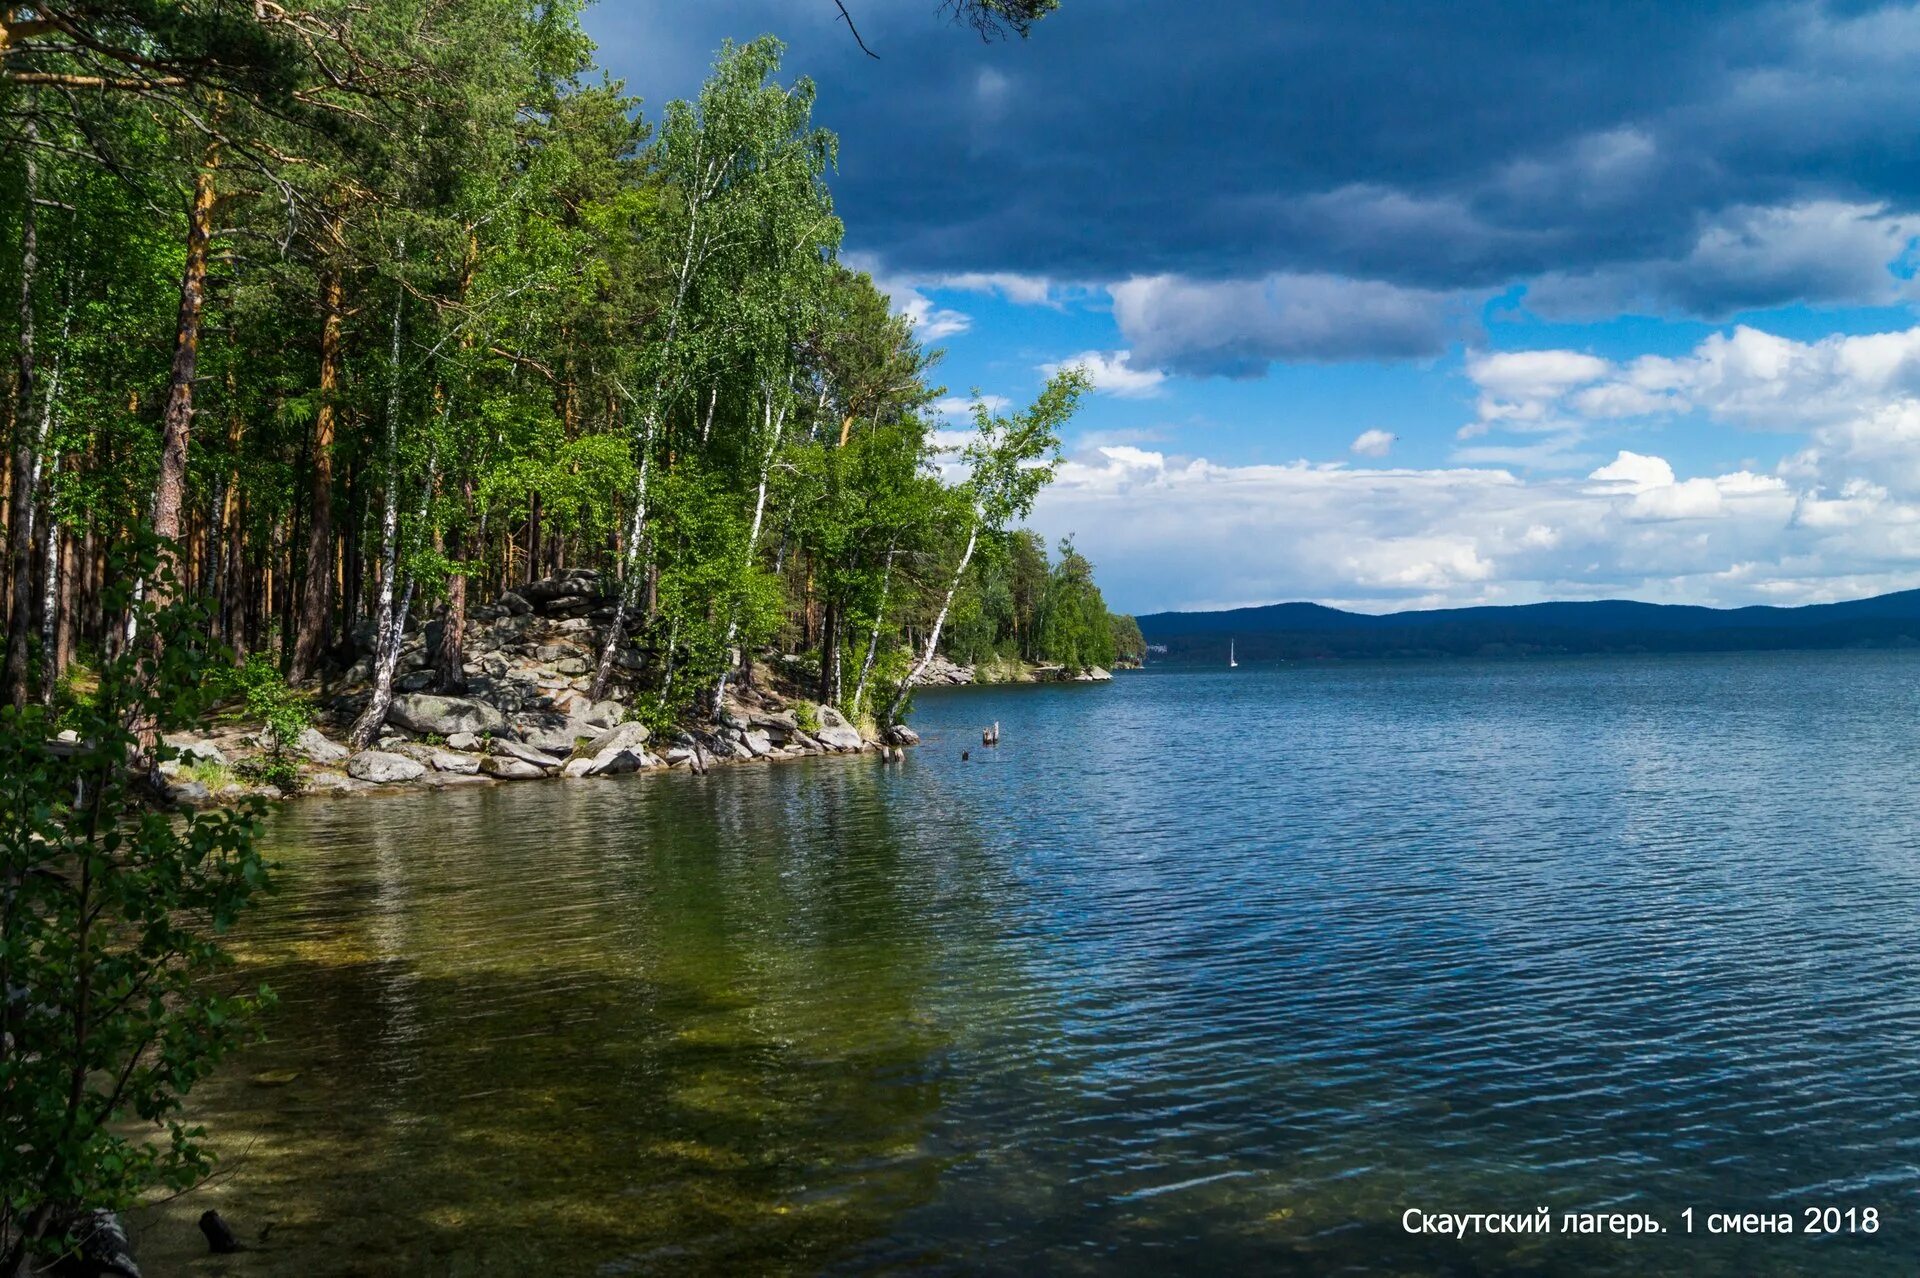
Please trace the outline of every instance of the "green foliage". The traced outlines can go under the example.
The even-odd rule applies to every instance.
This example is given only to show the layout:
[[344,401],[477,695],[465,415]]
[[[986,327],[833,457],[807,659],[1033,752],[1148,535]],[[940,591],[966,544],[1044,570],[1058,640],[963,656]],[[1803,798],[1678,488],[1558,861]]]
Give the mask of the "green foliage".
[[211,681],[213,688],[222,695],[240,698],[248,719],[264,723],[271,741],[271,750],[277,761],[313,721],[313,712],[309,698],[288,686],[275,663],[262,654],[254,654],[240,665],[217,672]]
[[7,990],[5,1048],[0,1057],[0,1149],[0,1244],[12,1260],[45,1247],[63,1212],[77,1206],[125,1207],[150,1188],[184,1188],[205,1176],[211,1160],[181,1109],[184,1096],[246,1032],[269,992],[230,994],[217,979],[230,960],[220,941],[267,883],[267,868],[255,848],[256,812],[249,808],[177,815],[151,809],[140,758],[142,737],[189,721],[205,707],[207,676],[215,654],[204,639],[204,617],[184,602],[161,608],[133,598],[132,582],[143,577],[162,596],[178,586],[150,540],[125,553],[109,579],[107,608],[131,610],[140,640],[100,666],[97,693],[68,711],[81,745],[68,751],[49,741],[53,724],[44,708],[0,709],[0,874],[5,926],[0,929],[0,989]]
[[1138,665],[1144,661],[1146,654],[1146,642],[1135,617],[1125,614],[1109,613],[1109,622],[1116,662]]
[[305,786],[305,777],[297,761],[286,754],[277,752],[265,756],[242,760],[233,765],[232,772],[243,780],[256,784],[272,785],[284,794],[295,794]]
[[1059,544],[1060,559],[1049,576],[1043,605],[1038,645],[1044,659],[1075,669],[1113,666],[1115,650],[1109,611],[1092,576],[1092,565],[1078,553],[1069,537]]
[[802,700],[793,703],[792,708],[796,722],[801,730],[810,734],[820,731],[822,727],[818,706],[811,702]]

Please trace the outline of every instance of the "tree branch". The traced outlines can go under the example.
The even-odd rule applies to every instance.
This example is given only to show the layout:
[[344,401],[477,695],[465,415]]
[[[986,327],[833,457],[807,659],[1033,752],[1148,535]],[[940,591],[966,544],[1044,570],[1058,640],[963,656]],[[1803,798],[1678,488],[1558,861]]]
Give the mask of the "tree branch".
[[835,0],[841,19],[845,22],[857,45],[871,58],[878,60],[879,55],[866,45],[845,5],[844,0]]

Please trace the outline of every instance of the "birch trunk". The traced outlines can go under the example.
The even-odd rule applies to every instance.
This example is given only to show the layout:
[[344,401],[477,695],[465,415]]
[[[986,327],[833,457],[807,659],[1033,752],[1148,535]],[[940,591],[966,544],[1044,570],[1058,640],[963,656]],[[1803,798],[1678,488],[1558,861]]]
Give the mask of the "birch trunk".
[[[662,352],[662,364],[648,401],[642,407],[642,430],[640,458],[633,501],[633,515],[621,558],[619,588],[614,618],[610,621],[589,695],[596,700],[604,698],[616,653],[625,636],[625,624],[632,607],[641,544],[645,528],[647,465],[659,405],[664,392],[696,259],[696,249],[700,244],[701,219],[707,187],[688,193],[689,223]],[[714,387],[707,418],[710,427],[718,386]]]
[[[772,460],[776,454],[787,411],[784,400],[777,414],[773,410],[773,393],[770,387],[763,390],[763,428],[767,433],[768,441],[760,472],[755,507],[744,559],[744,568],[750,569],[764,518]],[[718,718],[731,671],[730,665],[719,677],[715,688],[714,715]],[[725,645],[731,662],[732,645],[738,631],[737,618],[729,621]]]
[[33,407],[35,367],[33,293],[37,268],[38,118],[29,112],[25,121],[22,249],[17,366],[13,414],[14,434],[9,521],[11,590],[7,630],[5,680],[8,699],[16,709],[26,704],[29,678],[28,646],[32,592],[33,472],[37,453],[28,427]]
[[930,664],[936,652],[938,642],[952,603],[976,546],[979,523],[977,515],[970,529],[969,538],[961,560],[955,571],[927,642],[926,650],[897,691],[886,717],[888,723],[895,722],[913,686]]
[[[398,524],[399,482],[397,448],[398,419],[400,408],[400,363],[404,291],[395,301],[391,330],[391,382],[388,393],[384,450],[385,490],[382,515],[382,573],[376,616],[376,646],[373,689],[367,706],[352,728],[349,742],[355,750],[364,750],[374,741],[391,705],[393,676],[397,667],[406,612],[410,605],[413,588],[411,573],[396,611],[395,600],[398,559]],[[401,240],[395,260],[404,259],[405,243]]]
[[881,594],[869,638],[869,642],[851,703],[852,714],[856,719],[860,713],[871,672],[875,662],[880,634],[883,626],[893,564],[896,551],[891,545],[885,559]]

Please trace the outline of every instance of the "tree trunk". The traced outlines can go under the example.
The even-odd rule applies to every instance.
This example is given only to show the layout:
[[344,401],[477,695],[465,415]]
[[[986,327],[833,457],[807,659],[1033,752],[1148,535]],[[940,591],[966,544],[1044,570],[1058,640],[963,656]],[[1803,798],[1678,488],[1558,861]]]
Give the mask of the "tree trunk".
[[463,693],[467,686],[464,668],[464,635],[468,578],[465,565],[479,554],[480,543],[473,530],[473,482],[470,474],[463,482],[465,521],[462,531],[461,568],[450,575],[447,588],[447,599],[440,642],[435,655],[436,687],[443,693]]
[[[397,443],[400,402],[400,360],[404,291],[395,300],[391,336],[391,376],[388,394],[385,440],[385,488],[382,521],[382,571],[376,618],[376,647],[373,689],[368,705],[353,726],[349,741],[355,750],[365,750],[377,736],[391,704],[392,686],[413,589],[411,573],[396,609],[395,582],[398,569],[398,525],[399,481]],[[405,245],[402,240],[395,260],[404,260]]]
[[[760,472],[755,508],[744,558],[744,568],[750,569],[764,518],[771,466],[778,447],[788,406],[783,402],[777,414],[773,409],[773,394],[770,386],[763,390],[763,428],[767,434],[767,446]],[[713,712],[716,718],[720,713],[732,664],[723,671],[716,683]],[[736,619],[729,621],[725,644],[731,664],[732,645],[737,634],[738,624]]]
[[[41,700],[48,705],[52,704],[55,685],[60,672],[58,638],[61,583],[61,531],[54,515],[53,503],[51,499],[46,503],[43,560],[44,582],[41,615]],[[61,457],[56,451],[51,458],[49,469],[50,478],[57,478]]]
[[218,143],[211,143],[195,176],[194,193],[189,215],[186,259],[181,282],[175,345],[163,418],[161,460],[153,507],[153,529],[161,538],[178,539],[180,532],[197,365],[215,197],[215,177],[218,165]]
[[334,560],[332,513],[333,479],[333,452],[336,429],[336,404],[341,360],[343,289],[339,271],[329,267],[322,280],[323,323],[320,348],[319,399],[312,430],[309,529],[305,580],[297,634],[288,677],[293,684],[305,680],[312,672],[329,637],[333,598]]
[[956,569],[928,639],[925,652],[901,685],[888,709],[886,720],[888,724],[895,722],[914,684],[930,664],[937,650],[938,641],[953,600],[976,546],[979,525],[977,515],[970,528],[969,538],[963,555]]
[[820,677],[818,687],[818,700],[824,704],[833,705],[838,703],[840,673],[838,660],[840,643],[839,629],[840,611],[836,601],[829,599],[824,610],[821,635]]
[[25,183],[22,222],[22,250],[17,367],[13,416],[13,453],[10,491],[9,536],[11,540],[10,583],[5,680],[7,698],[16,709],[25,705],[28,695],[29,671],[28,650],[32,592],[32,530],[36,452],[32,423],[35,373],[33,292],[37,267],[38,124],[30,106],[24,126],[25,142],[23,153]]
[[869,641],[851,704],[852,713],[855,718],[860,714],[869,678],[876,659],[879,638],[884,621],[892,568],[897,550],[891,545],[886,556],[880,598],[869,637]]
[[633,603],[639,566],[639,549],[645,527],[648,471],[654,422],[649,415],[644,421],[639,448],[640,456],[633,511],[624,546],[614,611],[596,669],[595,677],[588,694],[594,701],[606,697],[615,655],[624,639],[625,625]]

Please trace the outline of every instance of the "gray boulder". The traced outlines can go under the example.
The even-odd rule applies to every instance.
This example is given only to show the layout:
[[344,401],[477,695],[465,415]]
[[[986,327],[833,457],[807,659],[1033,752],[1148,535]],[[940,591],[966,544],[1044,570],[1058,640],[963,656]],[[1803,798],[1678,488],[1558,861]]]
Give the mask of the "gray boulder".
[[469,775],[478,773],[480,769],[480,758],[472,754],[452,750],[429,748],[427,761],[431,767],[440,772]]
[[585,746],[577,763],[584,761],[586,765],[576,775],[592,776],[631,772],[645,767],[658,766],[660,762],[644,749],[649,736],[648,728],[638,723],[628,723],[617,726],[596,738]]
[[609,728],[619,725],[625,718],[625,709],[618,701],[604,700],[592,703],[581,717],[588,724],[604,728]]
[[170,780],[166,788],[167,797],[174,803],[183,807],[197,809],[209,806],[212,801],[211,791],[204,783],[192,780]]
[[763,757],[772,752],[772,744],[770,736],[766,731],[757,728],[748,730],[744,734],[742,742],[754,757]]
[[184,760],[199,760],[223,765],[228,762],[224,753],[211,743],[182,734],[165,734],[162,739],[165,745],[178,752],[180,758]]
[[423,693],[410,693],[394,697],[387,716],[389,721],[415,733],[451,736],[457,733],[502,733],[508,725],[505,716],[493,706],[471,698],[443,696]]
[[406,693],[422,691],[431,685],[435,679],[435,673],[429,669],[421,669],[394,679],[393,687],[397,692]]
[[335,762],[347,758],[350,752],[344,747],[330,740],[313,727],[306,727],[293,742],[293,748],[299,753],[317,762]]
[[564,756],[573,753],[579,740],[596,736],[598,729],[582,720],[569,718],[558,714],[521,716],[515,720],[513,726],[519,741],[540,750]]
[[912,728],[897,724],[886,730],[884,735],[886,740],[895,745],[900,746],[917,745],[920,741],[919,735]]
[[449,748],[460,751],[473,751],[478,749],[481,739],[475,734],[468,732],[448,734],[446,741]]
[[515,759],[546,770],[557,769],[564,760],[550,753],[516,741],[502,738],[492,743],[495,756]]
[[499,755],[483,757],[480,761],[480,770],[487,775],[503,779],[535,779],[546,775],[546,769],[517,758]]
[[528,600],[517,593],[512,591],[504,591],[497,601],[498,606],[503,607],[511,616],[524,616],[532,613],[532,606]]
[[427,771],[421,763],[400,755],[370,749],[352,756],[347,763],[347,773],[354,778],[376,784],[392,784],[416,780]]
[[[842,726],[823,726],[814,736],[820,744],[831,750],[844,751],[858,751],[864,748],[865,743],[858,730],[844,724],[842,719]],[[825,718],[824,712],[822,718],[824,724]]]

